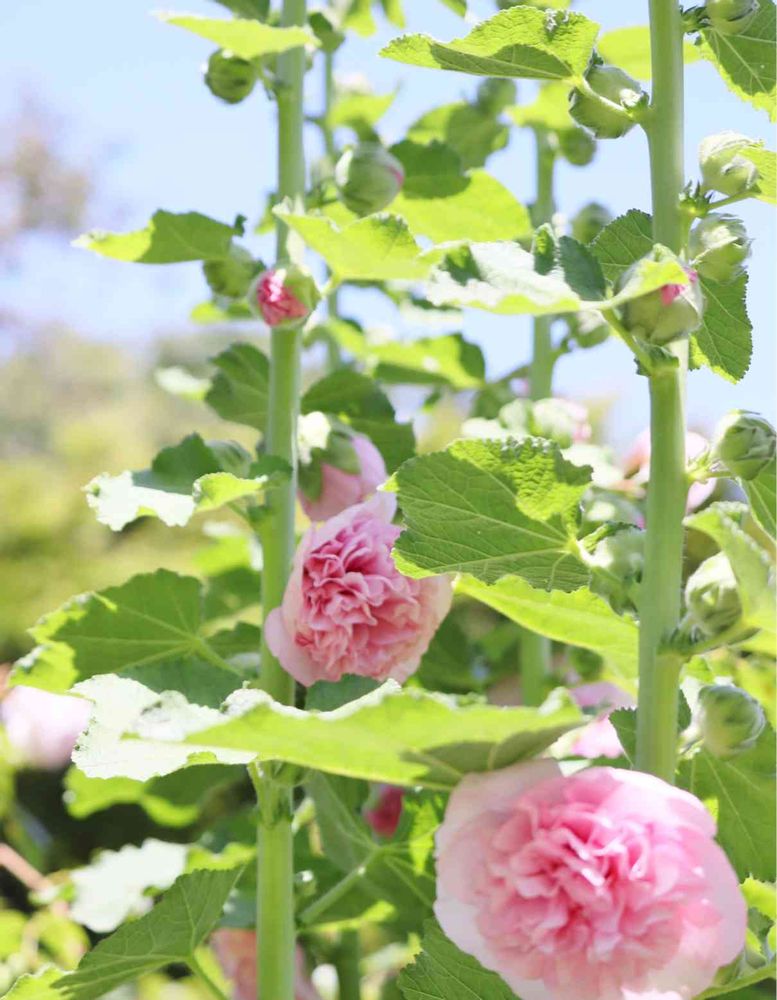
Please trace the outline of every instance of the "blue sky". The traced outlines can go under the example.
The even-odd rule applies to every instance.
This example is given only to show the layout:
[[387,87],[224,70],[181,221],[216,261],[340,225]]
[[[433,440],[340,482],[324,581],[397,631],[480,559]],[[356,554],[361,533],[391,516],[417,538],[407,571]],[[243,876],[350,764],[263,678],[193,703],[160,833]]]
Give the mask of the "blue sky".
[[[100,189],[87,223],[104,228],[140,227],[158,206],[177,212],[195,209],[229,222],[240,211],[254,219],[263,205],[265,192],[272,188],[275,165],[273,108],[260,92],[235,108],[219,104],[200,82],[199,67],[213,48],[206,42],[154,19],[148,0],[70,0],[28,0],[0,5],[0,31],[5,43],[0,76],[0,120],[16,108],[14,94],[25,88],[63,118],[63,146],[76,161],[94,165]],[[62,320],[91,335],[127,342],[182,325],[192,305],[203,299],[203,282],[196,264],[159,268],[115,264],[70,248],[66,243],[33,238],[25,245],[19,269],[0,277],[0,294],[5,304],[40,319]],[[754,241],[749,307],[755,330],[755,360],[747,377],[736,387],[707,372],[691,373],[689,387],[689,420],[696,428],[708,428],[728,409],[741,405],[773,415],[775,356],[775,213],[755,201],[738,208]],[[400,139],[406,126],[427,109],[472,93],[477,82],[463,76],[407,67],[377,58],[376,52],[397,30],[383,23],[376,37],[350,40],[337,54],[339,72],[366,72],[376,92],[400,87],[399,97],[381,125],[386,140]],[[557,370],[557,392],[582,399],[611,398],[612,439],[623,444],[644,426],[647,416],[646,388],[624,348],[614,343],[563,359]],[[562,165],[558,171],[559,210],[571,215],[588,200],[603,200],[616,215],[633,207],[649,209],[648,161],[645,139],[637,128],[626,139],[602,143],[595,163],[582,170]],[[729,127],[773,144],[774,134],[766,115],[741,104],[724,86],[712,67],[704,63],[687,67],[687,175],[695,176],[697,143],[707,134]],[[527,359],[530,321],[468,312],[463,331],[485,349],[490,374],[497,374]],[[533,156],[530,140],[516,134],[507,150],[492,156],[488,168],[523,201],[532,198]],[[464,32],[464,25],[437,0],[407,0],[409,28],[448,39]],[[607,29],[646,22],[648,0],[581,0],[578,8]],[[363,321],[397,322],[382,304],[370,297]],[[179,9],[219,16],[223,9],[207,0],[183,0]],[[320,107],[320,75],[315,69],[306,79],[310,108]],[[478,16],[494,12],[489,0],[469,4]],[[319,152],[319,138],[313,129],[308,136],[310,154]],[[521,84],[519,98],[531,99],[533,84]]]

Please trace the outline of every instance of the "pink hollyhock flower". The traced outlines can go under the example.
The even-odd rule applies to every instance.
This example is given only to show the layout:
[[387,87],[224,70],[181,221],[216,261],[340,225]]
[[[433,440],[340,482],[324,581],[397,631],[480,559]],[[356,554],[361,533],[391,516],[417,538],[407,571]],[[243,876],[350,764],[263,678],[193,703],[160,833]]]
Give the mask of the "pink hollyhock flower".
[[636,703],[630,695],[615,685],[607,682],[599,682],[577,686],[569,692],[580,708],[599,708],[601,712],[597,719],[580,730],[570,752],[575,755],[590,758],[604,757],[613,758],[620,756],[624,752],[617,733],[608,716],[614,709],[635,707]]
[[364,811],[364,817],[375,833],[385,837],[392,837],[396,831],[400,820],[403,806],[404,788],[388,785],[382,785],[379,789],[377,801],[373,807]]
[[336,681],[344,674],[403,681],[416,670],[431,638],[450,607],[453,592],[448,577],[433,577],[421,580],[405,577],[395,568],[390,551],[401,529],[391,523],[397,505],[394,496],[380,493],[367,502],[350,507],[324,524],[310,528],[299,544],[281,607],[268,614],[264,630],[268,646],[283,666],[298,682],[308,686],[319,680]]
[[746,909],[733,868],[714,839],[715,822],[698,799],[652,776],[634,771],[595,767],[565,778],[554,761],[546,759],[519,764],[501,771],[467,775],[452,794],[437,839],[437,899],[434,911],[444,931],[459,947],[498,973],[523,1000],[688,1000],[710,987],[717,970],[738,956],[745,942]]
[[355,475],[326,463],[321,464],[322,488],[318,498],[312,499],[299,492],[300,503],[308,517],[313,521],[324,521],[335,516],[348,507],[366,500],[387,479],[387,471],[381,454],[368,438],[362,435],[354,435],[351,439],[351,443],[356,453],[361,469],[360,473]]
[[313,309],[307,293],[310,280],[305,275],[299,280],[295,280],[287,268],[277,268],[264,271],[259,277],[255,287],[256,304],[264,320],[271,328],[297,320],[305,319]]
[[[256,1000],[257,994],[256,951],[256,931],[252,929],[221,928],[211,933],[210,942],[225,976],[232,982],[233,988],[232,994],[233,1000]],[[320,995],[311,982],[306,972],[304,954],[301,948],[296,948],[295,1000],[321,1000]]]
[[[626,456],[624,463],[626,474],[631,477],[631,481],[640,485],[648,482],[651,450],[649,429],[645,429],[638,436]],[[687,510],[692,511],[696,509],[710,497],[715,488],[715,479],[704,482],[694,482],[689,489],[687,503]],[[686,435],[686,460],[690,461],[698,457],[709,448],[709,441],[700,434],[689,430]]]
[[69,762],[78,737],[88,722],[92,707],[91,702],[80,698],[54,694],[32,687],[19,686],[10,689],[0,703],[0,721],[4,726],[10,743],[17,752],[24,764],[31,767],[54,770],[65,767]]

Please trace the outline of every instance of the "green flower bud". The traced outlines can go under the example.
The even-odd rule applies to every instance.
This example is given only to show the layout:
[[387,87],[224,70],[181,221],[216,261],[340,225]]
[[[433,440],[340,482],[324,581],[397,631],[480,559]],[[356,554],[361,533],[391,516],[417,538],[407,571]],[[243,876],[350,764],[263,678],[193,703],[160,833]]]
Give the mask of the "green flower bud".
[[476,100],[478,106],[487,114],[493,116],[499,115],[505,108],[515,103],[517,92],[516,85],[512,80],[501,78],[488,78],[480,83],[477,89]]
[[[637,337],[651,343],[661,345],[689,334],[700,325],[704,310],[704,299],[696,271],[685,266],[688,281],[683,284],[669,284],[624,303],[621,312],[621,319],[625,327]],[[616,284],[616,290],[621,292],[640,271],[643,261],[637,261],[621,276]],[[672,255],[668,251],[658,248],[651,252],[648,259],[663,260]]]
[[685,589],[685,596],[689,622],[707,636],[715,636],[734,625],[741,617],[742,609],[737,582],[730,563],[725,554],[721,552],[705,560],[688,579]]
[[707,751],[717,757],[726,759],[753,747],[765,725],[764,710],[758,701],[742,689],[726,684],[713,684],[701,688],[698,698],[696,725]]
[[586,80],[595,95],[574,89],[570,99],[570,114],[577,123],[590,129],[597,138],[616,138],[626,134],[636,122],[629,113],[647,102],[647,96],[641,88],[639,83],[622,70],[611,65],[594,65],[586,72]]
[[707,0],[704,9],[710,27],[719,33],[733,35],[741,33],[750,24],[758,10],[757,0]]
[[589,557],[589,564],[623,581],[640,580],[644,562],[644,532],[635,526],[621,529],[606,537],[598,543]]
[[735,197],[745,193],[757,183],[759,174],[755,165],[740,153],[753,144],[746,136],[730,131],[725,131],[705,138],[701,143],[699,149],[699,158],[703,189],[708,191],[713,190],[729,197]]
[[592,242],[602,229],[613,221],[613,217],[606,207],[596,202],[591,202],[584,206],[572,220],[572,236],[579,242],[585,244]]
[[580,347],[587,349],[597,346],[605,341],[610,336],[610,327],[600,314],[594,310],[586,310],[575,314],[571,314],[566,317],[570,333]]
[[721,462],[732,475],[743,480],[752,480],[775,457],[775,430],[767,420],[759,415],[748,411],[738,410],[729,414],[719,423],[715,433],[712,448],[713,458]]
[[229,255],[226,259],[203,262],[203,272],[208,285],[215,295],[221,295],[231,298],[242,298],[246,293],[256,273],[257,265],[249,251],[238,245],[231,245]]
[[694,266],[703,277],[716,281],[725,283],[733,280],[744,272],[743,263],[750,254],[750,242],[743,222],[732,215],[711,213],[699,221],[691,232],[689,240],[689,253],[693,261]]
[[578,128],[571,128],[558,132],[559,152],[568,162],[576,166],[586,166],[593,160],[596,150],[596,142],[585,130]]
[[346,150],[336,164],[334,175],[340,198],[349,210],[361,216],[380,211],[392,202],[404,184],[404,170],[401,163],[378,143],[362,143],[356,147]]
[[238,104],[251,94],[258,77],[257,70],[253,63],[237,56],[227,50],[217,50],[211,56],[208,62],[204,77],[205,82],[212,94],[226,103]]

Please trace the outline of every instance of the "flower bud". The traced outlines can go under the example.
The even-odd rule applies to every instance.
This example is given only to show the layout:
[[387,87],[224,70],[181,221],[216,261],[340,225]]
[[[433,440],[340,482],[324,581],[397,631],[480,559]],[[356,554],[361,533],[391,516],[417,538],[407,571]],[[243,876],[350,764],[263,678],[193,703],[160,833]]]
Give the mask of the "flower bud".
[[691,232],[689,242],[689,253],[693,260],[694,266],[703,277],[716,281],[725,283],[731,281],[743,273],[742,264],[750,254],[750,242],[743,222],[734,216],[712,213],[699,221]]
[[730,131],[725,131],[705,138],[700,144],[699,156],[703,190],[713,190],[729,197],[735,197],[745,193],[757,183],[759,174],[755,164],[740,154],[743,149],[751,145],[751,140],[740,134]]
[[728,558],[721,552],[705,560],[688,579],[685,590],[688,618],[692,624],[708,637],[717,635],[736,623],[741,616],[742,610],[737,581]]
[[763,709],[759,702],[745,691],[730,684],[715,684],[700,688],[698,699],[696,725],[706,750],[718,758],[728,758],[753,747],[765,725],[765,717]]
[[383,837],[392,837],[398,827],[402,812],[405,789],[390,785],[380,785],[374,791],[364,812],[364,817],[374,832]]
[[570,334],[581,348],[587,349],[595,347],[607,340],[610,335],[610,326],[596,310],[585,310],[574,314],[568,314],[566,319]]
[[572,220],[572,236],[579,242],[585,244],[592,242],[602,229],[613,221],[613,217],[607,208],[596,202],[591,202],[583,207]]
[[205,83],[213,95],[229,104],[238,104],[251,94],[258,77],[257,69],[254,64],[248,60],[239,57],[227,50],[220,49],[214,52],[209,59],[204,77]]
[[587,166],[592,160],[596,151],[596,142],[585,130],[578,128],[571,128],[560,131],[558,135],[559,153],[571,164],[577,166]]
[[402,164],[378,143],[364,143],[345,151],[335,166],[335,182],[341,199],[348,209],[361,216],[380,211],[392,202],[404,184],[404,170]]
[[719,460],[732,475],[743,480],[752,480],[775,457],[775,430],[767,420],[759,415],[748,411],[738,410],[729,414],[718,424],[713,442],[712,451],[713,458]]
[[757,0],[707,0],[704,8],[704,12],[709,22],[709,26],[718,33],[732,35],[738,34],[745,30],[753,19],[758,9]]
[[490,78],[481,82],[477,88],[476,101],[479,108],[490,116],[497,116],[507,107],[515,103],[517,91],[515,83],[511,79],[497,78]]
[[292,327],[301,324],[314,310],[320,297],[315,281],[307,269],[291,264],[263,271],[256,279],[249,293],[249,300],[251,305],[271,328]]
[[562,448],[569,448],[573,443],[590,440],[591,430],[586,409],[581,405],[568,400],[557,398],[549,398],[536,401],[532,406],[530,421],[531,430],[535,435],[555,441]]
[[241,298],[246,294],[256,272],[257,265],[249,251],[239,245],[232,245],[227,258],[219,260],[204,261],[203,266],[203,272],[209,287],[214,294],[234,298]]
[[[704,309],[704,300],[696,271],[686,267],[687,283],[679,284],[668,284],[627,302],[622,307],[621,318],[625,327],[636,336],[651,343],[662,345],[690,333],[700,325]],[[637,261],[621,276],[616,285],[617,292],[625,288],[639,271],[643,261]],[[663,259],[668,252],[659,250],[652,253],[651,259]]]
[[611,65],[594,65],[586,72],[586,80],[595,95],[576,89],[571,93],[569,113],[577,123],[590,129],[597,138],[616,138],[626,134],[636,124],[629,112],[647,101],[647,96],[642,90],[639,83],[622,70]]
[[624,581],[641,579],[644,560],[644,532],[633,525],[617,531],[601,540],[594,549],[589,558],[589,562],[592,566]]

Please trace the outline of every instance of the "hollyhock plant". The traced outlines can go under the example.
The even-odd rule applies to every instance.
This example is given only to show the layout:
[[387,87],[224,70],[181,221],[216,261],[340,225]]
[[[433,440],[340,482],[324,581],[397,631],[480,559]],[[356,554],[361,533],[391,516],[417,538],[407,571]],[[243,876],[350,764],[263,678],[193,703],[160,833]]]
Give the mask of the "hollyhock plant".
[[394,835],[398,826],[402,812],[405,790],[401,787],[389,785],[381,785],[377,790],[377,795],[373,805],[369,808],[364,810],[364,817],[374,832],[383,837],[390,837]]
[[688,1000],[711,985],[717,970],[735,958],[745,943],[746,909],[734,870],[714,840],[715,823],[705,807],[694,797],[646,773],[595,767],[565,778],[554,761],[540,760],[518,764],[498,772],[467,775],[451,796],[437,839],[438,886],[435,913],[445,933],[462,949],[499,974],[523,1000]]
[[[220,928],[211,935],[210,942],[225,976],[231,981],[233,988],[232,997],[236,1000],[257,1000],[256,931],[252,929],[234,928]],[[321,1000],[320,995],[311,982],[306,970],[303,950],[297,946],[296,953],[295,982],[295,1000]]]
[[50,770],[57,770],[66,766],[69,762],[78,737],[88,722],[92,707],[90,702],[80,698],[54,694],[36,688],[19,686],[11,689],[0,701],[0,719],[6,731],[10,743],[26,766]]
[[393,495],[379,494],[367,502],[347,508],[344,512],[307,532],[299,544],[282,605],[269,613],[264,627],[268,646],[284,668],[299,682],[308,686],[320,680],[336,681],[345,674],[403,681],[417,669],[421,658],[451,604],[452,590],[449,578],[444,576],[416,580],[400,574],[391,559],[391,549],[401,529],[391,523],[397,506]]
[[599,709],[597,718],[578,732],[570,751],[574,755],[593,759],[599,757],[616,758],[624,752],[616,730],[609,718],[611,711],[620,708],[634,708],[637,704],[631,696],[616,685],[608,682],[597,682],[578,686],[569,691],[578,706],[584,709]]
[[333,517],[349,507],[366,500],[387,479],[387,471],[381,454],[368,438],[363,435],[355,434],[350,440],[360,466],[359,474],[350,473],[326,462],[321,463],[321,490],[318,497],[310,498],[300,490],[298,494],[301,505],[307,515],[312,521],[321,522]]
[[[640,485],[647,483],[649,476],[651,451],[650,430],[646,428],[638,435],[626,456],[624,463],[625,471],[631,482]],[[715,489],[715,479],[692,483],[688,491],[687,508],[689,512],[697,509],[711,496]],[[703,455],[710,447],[709,441],[699,433],[689,430],[686,434],[686,456],[688,461],[692,461]]]

